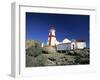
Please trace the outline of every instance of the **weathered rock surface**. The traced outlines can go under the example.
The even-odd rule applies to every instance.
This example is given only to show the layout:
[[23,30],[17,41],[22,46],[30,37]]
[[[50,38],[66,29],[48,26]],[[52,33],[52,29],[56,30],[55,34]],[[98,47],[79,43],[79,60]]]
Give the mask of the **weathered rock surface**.
[[88,52],[90,52],[88,48],[84,49],[79,49],[71,50],[61,53],[57,52],[55,48],[54,47],[50,47],[46,46],[42,48],[40,45],[41,44],[36,41],[27,41],[26,46],[27,47],[26,50],[26,67],[42,66],[50,66],[65,65],[73,65],[84,64],[88,64],[90,63],[89,56],[90,58],[90,53]]

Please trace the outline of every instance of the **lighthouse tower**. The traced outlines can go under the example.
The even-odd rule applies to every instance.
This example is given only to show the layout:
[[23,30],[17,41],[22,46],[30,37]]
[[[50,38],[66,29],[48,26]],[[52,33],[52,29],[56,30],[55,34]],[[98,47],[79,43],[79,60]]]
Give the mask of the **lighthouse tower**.
[[55,32],[55,28],[53,27],[52,26],[50,30],[49,30],[48,43],[49,46],[55,46],[56,44],[56,39]]

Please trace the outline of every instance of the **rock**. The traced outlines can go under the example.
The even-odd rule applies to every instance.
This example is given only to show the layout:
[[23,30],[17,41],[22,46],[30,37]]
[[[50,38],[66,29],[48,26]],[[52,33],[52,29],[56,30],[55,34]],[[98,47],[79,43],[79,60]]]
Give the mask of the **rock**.
[[68,51],[68,55],[74,55],[75,54],[74,50],[70,50],[72,51]]
[[56,53],[56,51],[54,47],[52,47],[46,46],[48,47],[44,47],[43,50],[44,53]]
[[52,57],[49,57],[51,58],[47,58],[52,61],[56,61],[56,59]]
[[56,65],[56,63],[48,59],[45,64],[47,66],[52,66]]
[[45,46],[42,48],[38,42],[31,41],[27,41],[27,45],[26,48],[27,46],[26,52],[27,56],[26,54],[26,65],[27,67],[38,66],[50,66],[65,65],[69,65],[84,64],[89,64],[89,51],[90,53],[89,49],[85,48],[87,49],[78,49],[65,51],[63,54],[62,52],[60,53],[56,52],[56,49],[53,47]]

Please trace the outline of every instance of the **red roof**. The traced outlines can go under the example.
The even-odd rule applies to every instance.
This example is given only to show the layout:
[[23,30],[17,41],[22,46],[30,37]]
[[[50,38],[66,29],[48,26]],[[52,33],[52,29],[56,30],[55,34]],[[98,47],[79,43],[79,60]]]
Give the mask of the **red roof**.
[[85,42],[85,40],[77,39],[76,42]]

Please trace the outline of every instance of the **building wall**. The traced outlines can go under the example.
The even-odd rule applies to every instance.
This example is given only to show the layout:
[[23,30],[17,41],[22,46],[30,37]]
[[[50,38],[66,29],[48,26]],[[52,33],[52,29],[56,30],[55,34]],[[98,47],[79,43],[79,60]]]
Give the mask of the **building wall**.
[[[55,36],[55,30],[51,29],[50,32],[53,33],[51,34]],[[50,36],[50,33],[49,34]]]
[[[56,39],[57,38],[53,37],[51,39],[51,46],[55,46],[56,44]],[[49,45],[49,37],[48,40],[47,45]]]
[[71,42],[71,49],[76,49],[77,47],[76,42]]
[[77,42],[77,47],[78,49],[82,49],[86,47],[86,42]]
[[53,37],[51,39],[51,46],[55,46],[56,44],[56,39],[57,38]]
[[65,50],[70,50],[70,44],[60,44],[58,45],[57,46],[57,51],[65,51],[63,50],[67,51]]
[[72,42],[70,43],[66,43],[58,44],[57,47],[57,51],[61,51],[66,50],[64,51],[68,50],[79,49],[84,49],[86,46],[86,42]]

